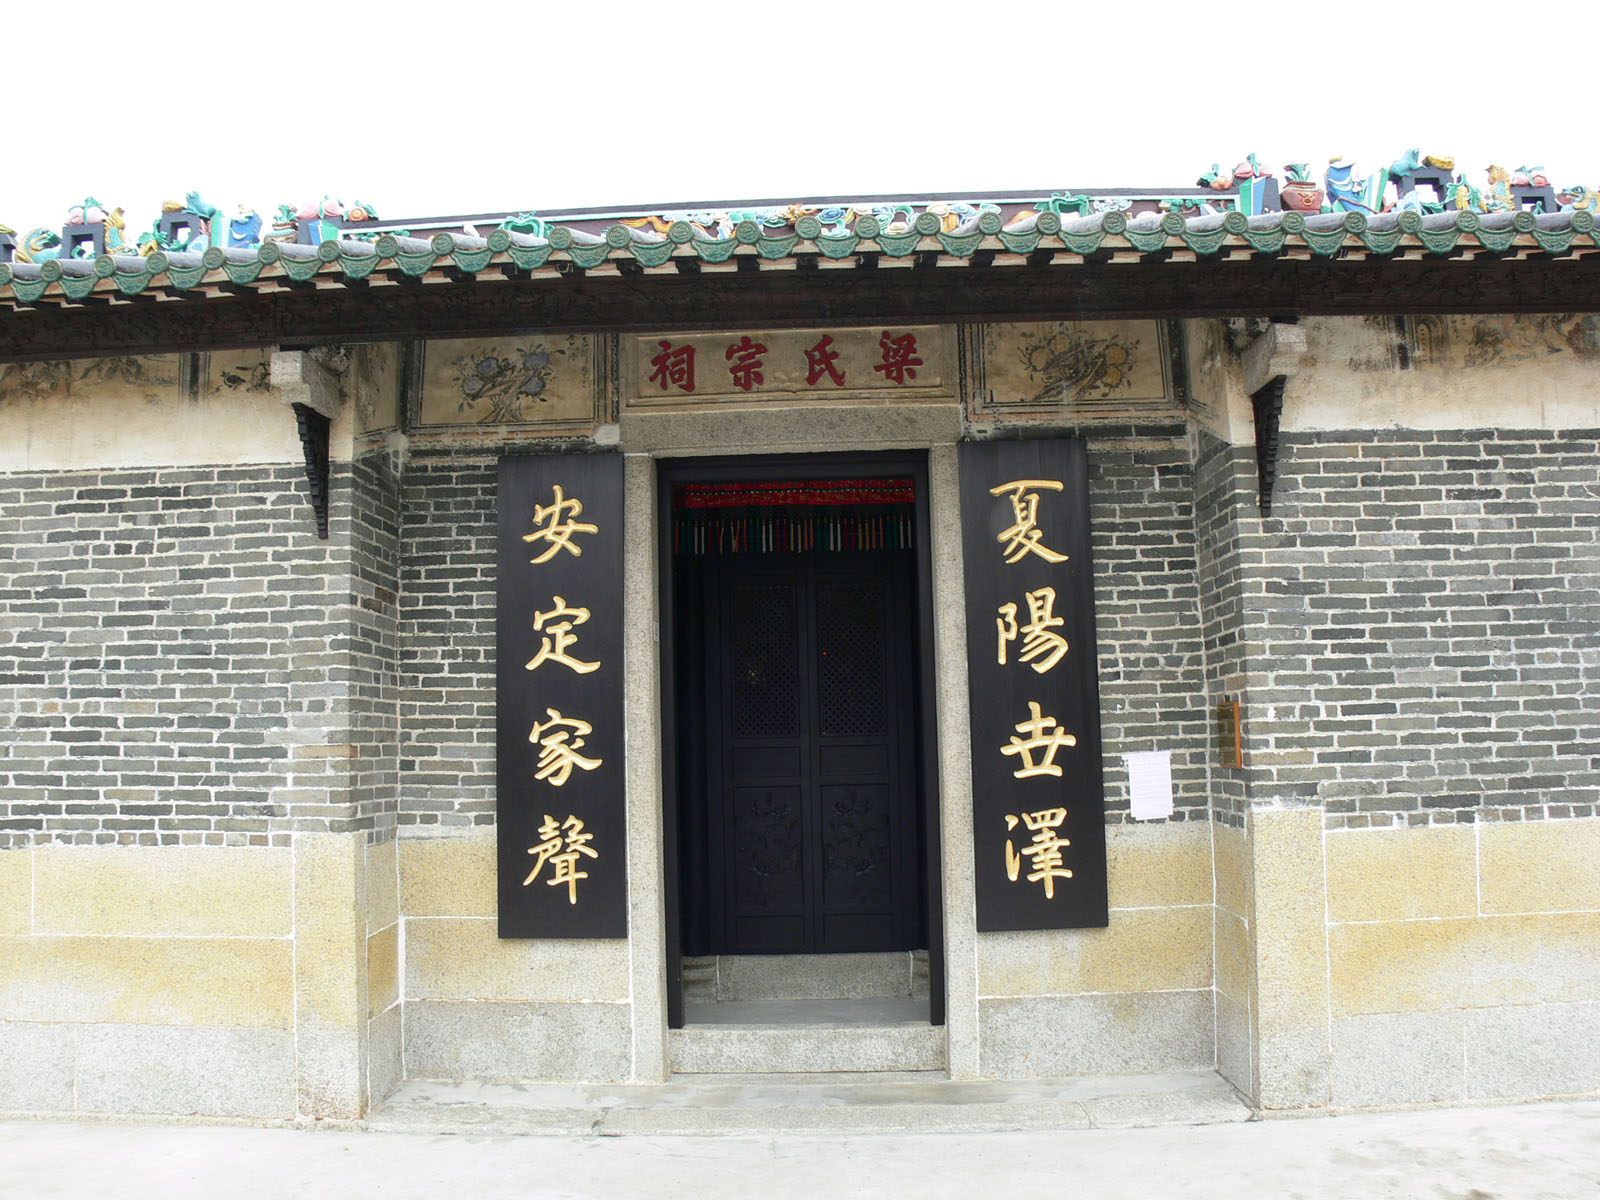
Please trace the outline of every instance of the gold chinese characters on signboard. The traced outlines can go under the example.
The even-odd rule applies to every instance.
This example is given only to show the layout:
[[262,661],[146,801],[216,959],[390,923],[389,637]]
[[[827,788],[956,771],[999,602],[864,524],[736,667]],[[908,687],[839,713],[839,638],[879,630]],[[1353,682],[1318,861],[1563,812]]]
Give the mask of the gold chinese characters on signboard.
[[1026,879],[1029,883],[1042,883],[1047,899],[1053,899],[1056,879],[1067,880],[1073,877],[1072,870],[1064,866],[1063,849],[1070,847],[1070,841],[1061,835],[1060,826],[1066,821],[1067,811],[1064,807],[1006,815],[1007,830],[1015,830],[1020,821],[1032,835],[1019,852],[1012,838],[1008,838],[1005,845],[1007,875],[1010,881],[1017,882],[1025,858],[1030,869]]
[[1068,557],[1042,545],[1042,532],[1037,525],[1039,490],[1061,491],[1064,485],[1058,480],[1013,480],[989,489],[992,496],[1008,495],[1013,510],[1014,524],[1001,532],[995,539],[1005,544],[1004,561],[1009,564],[1015,564],[1032,552],[1050,563],[1061,563]]
[[[1056,588],[1043,585],[1024,592],[1027,622],[1019,621],[1019,606],[1011,601],[997,608],[997,665],[1007,667],[1010,647],[1020,634],[1024,642],[1014,665],[1028,665],[1036,674],[1045,675],[1070,651],[1068,640],[1054,630],[1065,626],[1065,619],[1055,615]],[[1067,816],[1066,807],[1056,807],[1005,815],[1007,831],[1014,831],[1020,821],[1033,835],[1019,850],[1012,836],[1005,841],[1007,879],[1017,883],[1025,859],[1031,868],[1025,881],[1042,884],[1046,899],[1054,899],[1056,880],[1072,878],[1072,871],[1064,866],[1063,850],[1071,844],[1059,831]],[[1016,479],[989,488],[989,495],[1009,501],[1013,523],[996,535],[1003,563],[1014,566],[1031,555],[1051,566],[1065,563],[1070,557],[1049,547],[1039,523],[1040,493],[1062,493],[1064,482],[1052,479]],[[1028,716],[1013,726],[1015,731],[998,752],[1017,761],[1011,775],[1018,780],[1063,777],[1063,766],[1055,761],[1059,751],[1077,746],[1077,739],[1036,700],[1028,700]]]
[[572,814],[559,824],[554,816],[546,814],[538,832],[543,841],[527,851],[535,857],[533,868],[523,882],[523,887],[532,884],[547,864],[553,868],[546,882],[549,887],[567,885],[569,904],[577,904],[577,882],[589,878],[587,871],[580,870],[580,858],[599,859],[599,853],[589,845],[594,836],[585,831],[584,822]]
[[1066,624],[1064,619],[1053,614],[1057,591],[1050,587],[1042,587],[1024,593],[1028,612],[1028,622],[1019,625],[1017,604],[1009,602],[997,607],[998,644],[997,661],[1000,666],[1007,665],[1008,648],[1020,633],[1025,641],[1017,661],[1030,664],[1036,673],[1045,674],[1069,651],[1068,640],[1053,630]]
[[[558,788],[564,786],[576,770],[595,771],[604,760],[581,753],[594,729],[589,721],[546,706],[544,720],[534,723],[527,740],[540,748],[534,779]],[[548,862],[553,868],[547,884],[568,886],[569,903],[578,903],[577,883],[589,876],[578,868],[580,857],[598,858],[600,852],[589,844],[594,839],[577,816],[570,815],[561,823],[547,813],[538,833],[543,840],[527,852],[537,858],[522,886],[531,885]],[[580,558],[584,550],[579,537],[599,533],[597,524],[579,520],[585,509],[579,497],[567,495],[562,484],[553,484],[551,503],[534,505],[531,532],[521,535],[532,551],[531,565],[545,564],[563,552]],[[524,669],[536,672],[553,663],[584,677],[600,669],[602,662],[578,657],[576,628],[590,621],[591,609],[571,604],[561,595],[555,594],[548,608],[533,611],[533,629],[541,635],[540,647]]]

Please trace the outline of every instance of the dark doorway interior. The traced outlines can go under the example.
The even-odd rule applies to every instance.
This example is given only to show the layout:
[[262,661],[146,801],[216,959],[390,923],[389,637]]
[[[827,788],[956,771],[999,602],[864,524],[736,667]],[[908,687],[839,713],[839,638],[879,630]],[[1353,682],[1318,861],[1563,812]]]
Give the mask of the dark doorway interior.
[[835,456],[735,464],[666,464],[662,470],[666,623],[663,667],[672,711],[665,721],[668,825],[669,1015],[674,1027],[683,1023],[683,957],[904,952],[928,948],[932,1021],[943,1021],[937,881],[937,834],[930,717],[920,698],[931,668],[925,469],[921,460],[887,461]]
[[721,554],[683,559],[679,573],[680,712],[686,715],[683,743],[694,782],[681,793],[683,952],[693,956],[911,950],[927,945],[921,916],[916,789],[911,551],[904,549],[809,551]]

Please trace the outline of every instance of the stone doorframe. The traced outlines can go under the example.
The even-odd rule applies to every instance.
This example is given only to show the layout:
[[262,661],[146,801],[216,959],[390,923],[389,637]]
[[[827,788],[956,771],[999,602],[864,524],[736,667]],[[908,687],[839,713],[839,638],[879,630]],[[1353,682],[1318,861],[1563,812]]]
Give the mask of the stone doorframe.
[[[669,728],[662,711],[663,688],[659,601],[664,569],[659,544],[661,503],[655,454],[627,453],[624,474],[624,690],[626,713],[630,968],[632,992],[634,1078],[661,1080],[667,1075],[668,939],[664,740]],[[952,443],[927,446],[928,587],[919,601],[919,621],[931,630],[931,668],[921,686],[933,745],[924,751],[924,768],[937,792],[937,863],[928,887],[938,889],[937,924],[929,933],[942,944],[948,1068],[953,1079],[978,1077],[978,1019],[975,918],[972,879],[971,785],[962,566],[956,446]]]

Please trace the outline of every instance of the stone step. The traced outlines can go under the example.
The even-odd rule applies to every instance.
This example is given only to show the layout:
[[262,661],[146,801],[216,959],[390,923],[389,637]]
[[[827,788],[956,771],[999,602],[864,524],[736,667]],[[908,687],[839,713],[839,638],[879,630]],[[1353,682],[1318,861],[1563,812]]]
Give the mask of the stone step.
[[837,1000],[764,1000],[685,1006],[686,1027],[668,1031],[668,1063],[674,1073],[706,1074],[745,1073],[804,1073],[944,1070],[946,1061],[944,1028],[928,1024],[927,1002],[901,997]]
[[855,999],[914,996],[927,997],[927,951],[882,953],[778,955],[731,955],[683,958],[683,986],[685,1003],[754,1001],[784,999]]
[[371,1130],[433,1133],[704,1136],[782,1132],[787,1134],[993,1132],[1054,1129],[1131,1128],[1175,1124],[1207,1124],[1250,1120],[1252,1113],[1231,1086],[1210,1070],[1167,1074],[1016,1081],[952,1081],[941,1072],[805,1074],[677,1075],[662,1084],[498,1084],[407,1082],[362,1124]]
[[683,999],[686,1004],[715,1003],[718,997],[718,959],[714,957],[685,957],[682,961],[682,983]]
[[736,1026],[696,1026],[668,1032],[669,1067],[673,1072],[710,1075],[729,1073],[809,1073],[907,1071],[942,1071],[946,1065],[944,1029],[925,1025],[819,1028]]

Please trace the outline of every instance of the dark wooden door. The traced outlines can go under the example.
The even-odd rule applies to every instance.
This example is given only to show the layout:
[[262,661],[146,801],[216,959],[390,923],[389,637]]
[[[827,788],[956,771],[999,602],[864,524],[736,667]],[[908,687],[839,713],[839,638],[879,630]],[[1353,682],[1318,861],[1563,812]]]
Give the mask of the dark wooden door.
[[910,554],[885,551],[730,556],[706,561],[706,722],[706,904],[712,953],[743,954],[904,950],[920,945]]

